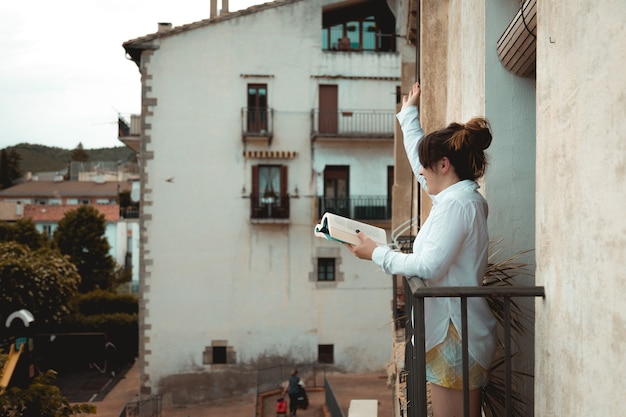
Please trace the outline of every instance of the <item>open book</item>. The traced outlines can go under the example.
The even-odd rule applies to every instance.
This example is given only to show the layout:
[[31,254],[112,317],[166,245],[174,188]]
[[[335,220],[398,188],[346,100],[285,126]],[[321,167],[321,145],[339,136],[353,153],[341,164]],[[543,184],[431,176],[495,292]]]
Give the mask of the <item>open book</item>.
[[360,244],[360,240],[356,235],[358,230],[365,233],[373,240],[380,245],[385,245],[388,243],[386,233],[384,229],[327,212],[323,216],[320,223],[315,226],[314,231],[315,235],[329,240],[333,240],[345,243],[356,245]]

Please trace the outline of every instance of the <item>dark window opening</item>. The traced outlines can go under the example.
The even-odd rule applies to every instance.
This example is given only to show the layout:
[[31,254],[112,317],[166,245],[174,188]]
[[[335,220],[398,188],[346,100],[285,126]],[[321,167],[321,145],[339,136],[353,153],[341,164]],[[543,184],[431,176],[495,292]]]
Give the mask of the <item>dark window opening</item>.
[[213,346],[212,349],[213,364],[226,364],[227,362],[227,347],[225,346]]
[[252,194],[251,198],[252,208],[251,218],[272,218],[285,219],[289,218],[289,198],[287,184],[287,165],[257,165],[252,167]]
[[336,5],[324,7],[322,19],[322,50],[351,51],[372,51],[391,52],[395,51],[395,18],[385,1],[374,0]]
[[318,269],[317,267],[318,275],[318,281],[335,281],[335,258],[318,258]]
[[318,363],[334,364],[334,345],[330,344],[322,344],[318,346]]
[[267,85],[263,84],[248,84],[247,101],[247,132],[260,132],[267,131],[268,125],[268,119],[267,115],[268,109]]
[[350,218],[349,207],[349,166],[326,166],[324,172],[324,187],[323,212],[329,212]]

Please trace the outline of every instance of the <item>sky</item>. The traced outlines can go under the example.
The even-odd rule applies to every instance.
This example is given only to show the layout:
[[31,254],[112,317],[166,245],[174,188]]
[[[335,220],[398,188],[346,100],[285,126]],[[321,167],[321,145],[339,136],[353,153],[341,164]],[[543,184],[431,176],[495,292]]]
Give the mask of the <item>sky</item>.
[[[135,63],[127,59],[122,45],[125,41],[156,32],[159,21],[171,23],[174,27],[208,18],[210,13],[210,0],[16,0],[1,0],[0,5],[0,107],[0,149],[23,143],[73,149],[81,143],[84,149],[104,148],[124,146],[117,138],[117,117],[140,113],[141,92],[140,75]],[[231,12],[271,0],[229,0],[229,8]],[[219,10],[223,0],[217,0]]]

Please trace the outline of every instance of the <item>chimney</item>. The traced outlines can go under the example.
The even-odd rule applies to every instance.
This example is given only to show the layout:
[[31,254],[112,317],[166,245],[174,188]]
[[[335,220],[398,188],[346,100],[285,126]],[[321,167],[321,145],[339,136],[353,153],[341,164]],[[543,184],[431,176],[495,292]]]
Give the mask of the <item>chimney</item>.
[[217,16],[217,0],[210,0],[210,18],[213,18]]
[[157,32],[159,33],[167,31],[171,29],[172,27],[172,23],[163,22],[159,22],[158,24],[158,28]]

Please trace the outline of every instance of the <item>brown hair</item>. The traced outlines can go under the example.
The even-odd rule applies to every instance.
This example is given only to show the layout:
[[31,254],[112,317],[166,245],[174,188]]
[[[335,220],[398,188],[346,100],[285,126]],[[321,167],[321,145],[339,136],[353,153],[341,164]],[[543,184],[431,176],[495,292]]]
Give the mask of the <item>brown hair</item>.
[[487,165],[487,157],[484,151],[490,146],[492,138],[490,126],[487,120],[481,117],[477,117],[470,120],[465,124],[451,123],[445,128],[431,133],[421,140],[418,147],[418,154],[421,165],[425,168],[430,168],[444,157],[448,157],[456,172],[461,180],[468,179],[475,180],[483,176]]

